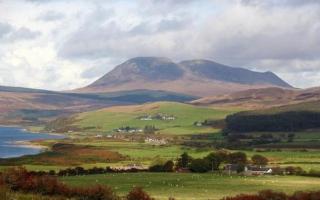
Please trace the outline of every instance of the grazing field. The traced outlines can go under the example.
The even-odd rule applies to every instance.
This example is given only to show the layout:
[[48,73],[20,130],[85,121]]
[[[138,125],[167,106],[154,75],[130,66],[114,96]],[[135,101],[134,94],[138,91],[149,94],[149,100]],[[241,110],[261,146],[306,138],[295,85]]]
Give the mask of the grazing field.
[[[142,129],[147,125],[153,125],[159,130],[158,132],[162,134],[173,135],[184,135],[200,133],[210,133],[218,131],[211,128],[194,126],[194,122],[199,121],[203,121],[209,119],[213,120],[224,119],[229,114],[236,112],[233,110],[223,110],[204,107],[198,107],[182,103],[168,102],[158,102],[156,103],[152,103],[140,105],[128,106],[117,106],[100,110],[78,114],[73,116],[74,121],[72,125],[87,132],[109,133],[118,128],[127,126]],[[139,119],[139,117],[150,115],[156,115],[161,114],[175,117],[175,120],[159,120],[161,119],[143,120]]]
[[214,200],[220,199],[227,195],[235,195],[241,193],[254,193],[261,190],[270,189],[291,193],[297,190],[319,190],[320,178],[316,178],[289,176],[268,176],[254,177],[232,176],[213,174],[208,173],[204,174],[174,173],[125,173],[123,174],[111,174],[84,176],[72,177],[65,177],[61,179],[66,183],[72,185],[82,186],[96,183],[110,185],[120,194],[124,195],[135,186],[141,186],[154,197],[159,200],[166,199],[171,196],[176,198],[178,200],[190,200],[194,199],[199,200],[205,200],[209,199]]

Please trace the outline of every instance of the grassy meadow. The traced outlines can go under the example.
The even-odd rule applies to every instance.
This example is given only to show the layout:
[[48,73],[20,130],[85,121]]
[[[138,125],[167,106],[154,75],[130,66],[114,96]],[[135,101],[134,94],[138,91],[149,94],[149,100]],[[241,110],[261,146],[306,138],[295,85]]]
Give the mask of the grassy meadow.
[[[109,133],[118,128],[128,126],[142,129],[147,125],[154,125],[159,131],[159,133],[169,135],[186,135],[200,133],[210,133],[218,131],[218,130],[206,127],[197,127],[192,124],[197,121],[203,121],[209,119],[213,120],[224,119],[227,115],[237,111],[235,110],[225,110],[202,107],[198,107],[182,103],[166,102],[159,102],[155,103],[150,103],[141,105],[127,106],[117,106],[95,111],[83,113],[76,115],[74,125],[90,132]],[[144,121],[137,118],[147,115],[154,115],[159,113],[167,115],[171,115],[175,117],[175,120],[156,120]]]
[[[25,166],[28,170],[39,171],[59,170],[71,167],[80,166],[87,169],[95,167],[122,167],[131,164],[138,164],[147,167],[153,164],[170,160],[177,160],[178,156],[185,152],[194,158],[202,158],[217,149],[211,146],[197,147],[184,145],[184,141],[196,141],[209,143],[215,141],[225,140],[221,130],[207,126],[195,126],[193,122],[208,120],[220,120],[232,113],[239,111],[235,109],[221,109],[195,106],[181,103],[162,102],[130,106],[118,106],[74,115],[66,121],[66,125],[79,128],[79,132],[68,132],[69,138],[58,140],[35,141],[35,144],[47,146],[49,150],[36,155],[12,159],[8,162],[0,160],[0,171],[8,167],[18,165]],[[117,174],[110,174],[64,177],[60,179],[69,185],[82,186],[97,184],[111,185],[119,195],[125,195],[135,186],[141,186],[154,197],[159,200],[166,199],[171,196],[178,200],[207,199],[213,200],[241,193],[254,193],[261,190],[270,189],[291,193],[297,190],[314,190],[319,189],[320,179],[316,178],[297,176],[262,176],[256,177],[232,176],[209,173],[202,174],[186,173],[122,173]],[[255,154],[263,155],[268,158],[271,166],[298,166],[307,171],[312,169],[320,170],[320,149],[292,148],[258,148],[249,150],[226,150],[231,152],[238,151],[246,152],[249,160]],[[99,134],[106,136],[115,129],[127,126],[141,129],[147,125],[153,125],[159,130],[153,136],[168,139],[168,143],[164,145],[157,145],[143,141],[151,135],[140,133],[131,135],[126,133],[124,138],[95,137]],[[318,143],[320,139],[319,131],[314,130],[310,131],[295,132],[294,141],[290,144],[301,144]],[[138,118],[147,115],[155,115],[160,113],[174,116],[176,120],[159,120],[143,121]],[[258,137],[264,134],[272,134],[275,138],[282,134],[283,141],[279,144],[287,144],[286,138],[288,133],[265,133],[249,133]],[[40,128],[32,126],[32,130],[41,132]],[[207,136],[203,138],[192,139],[196,135]]]
[[140,186],[142,187],[155,198],[161,200],[168,199],[169,196],[174,197],[178,200],[217,200],[222,198],[227,195],[235,195],[241,193],[254,193],[261,190],[270,189],[291,193],[298,190],[315,190],[319,189],[320,179],[316,178],[289,176],[265,176],[255,177],[233,176],[214,174],[209,173],[205,174],[175,173],[129,173],[125,174],[111,174],[84,176],[72,177],[65,177],[61,180],[68,184],[78,186],[83,186],[89,183],[96,183],[110,185],[120,194],[124,195],[135,186]]

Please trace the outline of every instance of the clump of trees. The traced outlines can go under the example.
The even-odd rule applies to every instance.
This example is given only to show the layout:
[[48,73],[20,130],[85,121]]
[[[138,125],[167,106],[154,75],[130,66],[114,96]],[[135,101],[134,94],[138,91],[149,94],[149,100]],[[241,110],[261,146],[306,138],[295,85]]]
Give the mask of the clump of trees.
[[267,165],[269,161],[267,158],[261,155],[253,155],[251,159],[251,160],[254,165],[263,166]]
[[318,200],[320,196],[320,191],[310,192],[296,192],[292,195],[288,195],[284,193],[280,192],[276,192],[271,190],[264,190],[266,191],[262,191],[257,194],[241,194],[234,197],[226,197],[221,200]]
[[172,161],[168,161],[164,164],[154,164],[148,169],[153,172],[171,172],[175,170],[183,169],[187,169],[193,172],[204,173],[210,171],[216,171],[220,170],[222,163],[228,164],[232,164],[239,165],[239,172],[243,171],[246,164],[251,163],[256,165],[263,166],[268,164],[268,159],[263,156],[259,155],[255,155],[251,158],[251,162],[250,162],[245,153],[241,152],[236,152],[230,153],[226,151],[219,151],[208,154],[205,158],[199,158],[195,159],[186,153],[181,154],[176,163]]
[[298,131],[315,128],[320,128],[320,112],[300,111],[293,111],[291,112],[286,112],[271,114],[258,114],[244,113],[242,112],[231,115],[226,118],[226,132],[232,132],[239,133],[244,132],[267,131],[275,132],[282,131],[290,132],[291,131]]
[[143,128],[145,129],[143,130],[145,134],[155,134],[155,133],[157,130],[155,126],[153,125],[147,125]]
[[175,168],[175,165],[173,161],[171,160],[168,161],[163,164],[159,164],[161,163],[153,165],[149,168],[150,173],[151,172],[173,172]]

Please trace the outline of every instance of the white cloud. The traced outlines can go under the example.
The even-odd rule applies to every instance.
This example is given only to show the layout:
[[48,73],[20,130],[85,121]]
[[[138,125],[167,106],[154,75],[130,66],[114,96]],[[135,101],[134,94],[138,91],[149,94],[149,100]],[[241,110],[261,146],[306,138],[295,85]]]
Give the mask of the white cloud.
[[2,1],[0,8],[1,17],[0,22],[0,84],[8,85],[33,87],[60,90],[69,89],[83,86],[98,78],[118,64],[132,57],[139,56],[156,56],[169,57],[177,61],[185,59],[204,58],[210,59],[230,65],[241,66],[261,71],[273,71],[295,86],[300,87],[316,86],[320,76],[320,36],[320,1],[308,0],[296,0],[258,1],[254,0],[208,1],[162,1],[154,0],[128,1],[103,1],[99,0],[89,1],[80,0],[74,1],[44,1],[30,0],[28,1]]

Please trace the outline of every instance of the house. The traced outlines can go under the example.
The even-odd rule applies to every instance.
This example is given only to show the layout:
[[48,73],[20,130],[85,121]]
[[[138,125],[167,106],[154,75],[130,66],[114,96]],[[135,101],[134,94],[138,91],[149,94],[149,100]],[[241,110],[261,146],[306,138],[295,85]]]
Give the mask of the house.
[[263,175],[272,174],[273,171],[272,168],[268,167],[257,166],[251,165],[245,165],[245,166],[237,164],[229,164],[224,167],[225,174],[226,173],[230,175],[231,174],[242,174],[248,176],[254,176]]
[[193,124],[198,127],[199,127],[203,126],[202,122],[201,122],[198,121]]
[[173,116],[162,116],[162,120],[174,120],[177,119]]
[[145,143],[147,143],[155,145],[163,145],[167,144],[167,141],[164,139],[150,138],[146,138],[145,141]]
[[98,134],[94,137],[97,138],[102,138],[104,136],[100,134]]
[[146,116],[139,117],[140,120],[145,121],[149,121],[153,120],[152,116],[150,115]]
[[272,174],[273,171],[272,168],[268,167],[256,166],[246,166],[244,172],[245,175],[253,176],[254,175],[261,175]]

